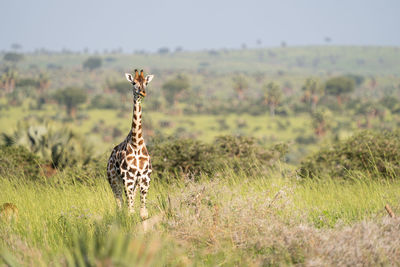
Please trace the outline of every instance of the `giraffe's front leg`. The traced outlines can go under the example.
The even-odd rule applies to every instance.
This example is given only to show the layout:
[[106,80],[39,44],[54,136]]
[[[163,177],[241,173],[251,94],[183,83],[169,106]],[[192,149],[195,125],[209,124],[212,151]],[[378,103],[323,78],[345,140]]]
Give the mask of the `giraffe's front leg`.
[[150,178],[149,176],[145,176],[141,178],[139,183],[140,185],[140,198],[141,202],[140,215],[142,220],[146,220],[148,217],[148,212],[146,206],[146,200],[149,187],[150,183]]
[[124,179],[125,183],[125,191],[127,199],[128,205],[128,212],[131,214],[135,213],[134,212],[134,201],[137,189],[137,181],[132,178],[134,177],[126,177],[126,179]]
[[107,171],[108,179],[110,185],[116,200],[116,202],[118,209],[121,209],[123,200],[122,197],[122,190],[120,186],[120,183],[118,179],[118,174],[116,170],[116,169],[111,166],[109,166]]

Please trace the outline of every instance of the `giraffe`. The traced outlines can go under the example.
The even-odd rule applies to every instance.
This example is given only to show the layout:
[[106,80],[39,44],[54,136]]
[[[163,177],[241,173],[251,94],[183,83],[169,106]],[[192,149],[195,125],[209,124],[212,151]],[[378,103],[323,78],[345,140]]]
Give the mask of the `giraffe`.
[[148,192],[150,181],[150,176],[152,169],[150,158],[142,134],[142,127],[141,120],[142,114],[141,101],[146,95],[146,88],[149,83],[153,79],[154,75],[147,75],[145,78],[141,69],[140,73],[135,69],[135,76],[125,72],[126,79],[133,85],[133,116],[131,129],[124,141],[114,147],[107,164],[107,173],[108,179],[116,200],[118,208],[121,209],[122,205],[122,187],[124,188],[128,204],[128,210],[130,214],[134,214],[134,200],[137,189],[140,188],[140,199],[141,203],[140,216],[145,221],[148,217],[148,212],[146,206],[146,197]]

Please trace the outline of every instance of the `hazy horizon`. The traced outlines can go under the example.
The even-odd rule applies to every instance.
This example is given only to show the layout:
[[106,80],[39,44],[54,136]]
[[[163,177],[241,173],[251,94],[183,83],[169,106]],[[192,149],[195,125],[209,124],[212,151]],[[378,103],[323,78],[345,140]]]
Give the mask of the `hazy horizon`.
[[49,0],[29,1],[16,1],[1,2],[0,7],[3,11],[0,21],[2,35],[0,45],[0,50],[10,50],[12,43],[20,44],[23,51],[32,51],[36,49],[83,51],[86,47],[89,52],[120,49],[128,53],[140,50],[153,52],[164,46],[172,50],[181,47],[185,50],[219,49],[223,48],[234,49],[245,45],[250,48],[261,47],[275,47],[284,42],[289,46],[304,46],[313,45],[400,46],[400,37],[397,33],[400,19],[397,13],[400,9],[400,2],[392,0],[378,2],[354,0],[348,1],[294,1],[286,0],[277,2],[250,0],[245,3],[237,1],[209,1],[195,2],[179,0],[168,1],[152,0],[144,2],[122,0],[114,1],[111,6],[105,1],[53,1]]

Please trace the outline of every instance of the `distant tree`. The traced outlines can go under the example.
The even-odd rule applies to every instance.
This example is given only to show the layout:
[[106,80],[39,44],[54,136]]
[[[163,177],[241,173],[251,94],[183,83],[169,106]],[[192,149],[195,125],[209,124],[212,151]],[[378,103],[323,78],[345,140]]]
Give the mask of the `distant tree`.
[[75,118],[76,114],[76,110],[79,105],[85,102],[87,98],[87,94],[83,89],[75,87],[67,87],[66,89],[60,90],[55,93],[54,98],[58,103],[66,106],[67,113],[69,117],[74,118]]
[[16,86],[21,87],[32,87],[38,90],[40,94],[41,93],[42,93],[49,87],[50,83],[49,79],[47,75],[43,73],[40,73],[38,78],[37,79],[29,78],[22,78],[17,80],[16,82]]
[[115,91],[120,94],[126,94],[129,90],[130,86],[129,85],[126,81],[114,82],[107,81],[107,88],[112,91]]
[[5,53],[3,57],[4,60],[7,61],[11,62],[16,63],[22,60],[23,59],[23,55],[18,53],[12,52],[7,52],[9,53]]
[[5,72],[1,75],[0,80],[0,88],[4,89],[5,94],[6,93],[9,93],[13,91],[15,87],[18,74],[14,69],[10,68],[6,68]]
[[88,69],[91,71],[97,68],[100,68],[102,64],[102,59],[99,57],[89,57],[88,59],[83,62],[83,68]]
[[126,79],[125,81],[113,82],[109,80],[106,81],[106,86],[108,90],[117,92],[120,96],[121,97],[121,101],[124,102],[126,101],[126,96],[128,91],[129,93],[130,89],[129,83],[126,82]]
[[168,54],[170,51],[171,50],[167,47],[162,47],[158,49],[158,53],[161,54]]
[[255,72],[253,75],[253,76],[258,83],[262,82],[263,78],[264,79],[266,75],[264,72],[258,71],[260,72]]
[[13,43],[11,46],[12,49],[14,50],[18,50],[22,49],[22,46],[21,45],[17,43]]
[[303,97],[303,101],[310,104],[312,113],[313,112],[315,112],[320,98],[323,93],[323,88],[316,80],[309,78],[308,78],[305,83],[302,87],[302,90],[304,94]]
[[353,92],[355,88],[355,84],[354,80],[348,77],[342,76],[337,76],[339,77],[335,77],[328,80],[327,81],[325,85],[325,92],[326,94],[336,96],[339,105],[341,105],[342,101],[342,96],[349,93]]
[[38,79],[38,88],[40,92],[41,93],[42,93],[47,89],[49,88],[50,84],[50,80],[47,74],[45,73],[40,73]]
[[189,82],[187,77],[183,75],[177,75],[175,78],[170,80],[165,83],[164,83],[162,87],[165,98],[170,105],[171,105],[175,102],[176,102],[177,95],[184,91],[186,91],[190,86]]
[[361,125],[361,126],[365,126],[366,128],[370,128],[372,127],[371,120],[375,118],[378,113],[378,109],[377,104],[371,101],[367,101],[363,103],[362,103],[356,110],[355,114],[358,115],[363,116],[365,119],[365,125]]
[[275,112],[276,108],[281,101],[281,100],[283,96],[281,87],[277,84],[273,82],[268,83],[270,84],[265,85],[263,89],[264,91],[264,96],[265,102],[269,107],[271,116],[275,116]]
[[19,87],[32,87],[37,88],[38,86],[38,81],[34,79],[30,78],[21,78],[23,79],[18,79],[16,82],[16,86]]
[[353,80],[356,86],[359,86],[364,82],[365,78],[363,76],[354,74],[348,74],[344,76],[347,77]]
[[399,106],[400,102],[396,97],[390,96],[385,96],[379,101],[380,103],[380,104],[392,111],[398,106]]
[[244,93],[249,87],[249,85],[247,81],[243,75],[238,75],[233,78],[233,87],[234,89],[237,93],[238,99],[241,100],[244,98]]
[[328,112],[326,112],[318,111],[314,113],[312,115],[312,126],[314,130],[314,133],[320,138],[324,136],[330,128],[331,122],[331,114]]
[[94,96],[91,101],[91,108],[104,109],[115,109],[121,106],[120,100],[111,96],[108,96],[103,94],[99,94],[95,96]]
[[178,53],[183,51],[183,47],[181,46],[177,46],[175,49],[175,53]]

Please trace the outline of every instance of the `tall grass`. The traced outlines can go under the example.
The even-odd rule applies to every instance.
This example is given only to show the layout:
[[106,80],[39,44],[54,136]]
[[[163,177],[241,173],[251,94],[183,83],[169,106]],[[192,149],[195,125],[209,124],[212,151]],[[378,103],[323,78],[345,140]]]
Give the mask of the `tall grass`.
[[[128,216],[125,211],[118,211],[110,188],[104,177],[99,177],[90,185],[71,182],[71,177],[63,177],[62,173],[48,181],[27,182],[21,179],[0,179],[0,203],[10,202],[15,204],[19,211],[18,220],[11,222],[2,219],[0,226],[1,247],[0,262],[7,263],[14,262],[25,265],[105,265],[110,264],[128,266],[135,262],[137,266],[188,265],[221,265],[310,264],[363,263],[368,264],[400,262],[399,246],[395,241],[400,237],[398,219],[387,220],[384,207],[388,202],[396,214],[400,209],[400,182],[366,178],[347,181],[309,179],[298,181],[294,173],[282,166],[282,169],[247,177],[246,172],[220,171],[212,180],[202,176],[198,182],[183,181],[172,184],[154,181],[149,192],[148,208],[152,218],[160,218],[145,234],[138,215]],[[357,241],[364,250],[361,254],[355,253],[351,243]],[[344,252],[334,245],[339,242],[348,249],[346,256],[340,255]],[[369,238],[363,236],[368,231]]]

